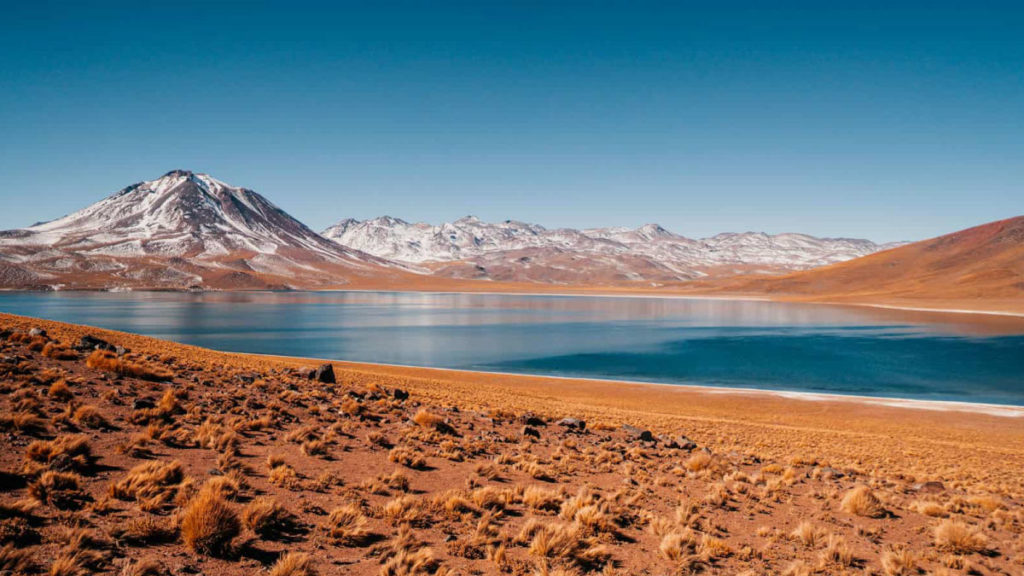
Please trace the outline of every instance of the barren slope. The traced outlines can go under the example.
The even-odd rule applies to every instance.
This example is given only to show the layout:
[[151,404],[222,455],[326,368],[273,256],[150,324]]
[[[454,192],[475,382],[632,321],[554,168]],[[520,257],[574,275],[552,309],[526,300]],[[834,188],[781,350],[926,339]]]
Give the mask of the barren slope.
[[725,284],[723,290],[732,292],[761,293],[777,296],[804,296],[820,299],[868,302],[942,302],[968,308],[999,302],[1024,304],[1024,216],[994,222],[935,238],[887,250],[846,262],[776,278],[749,278]]

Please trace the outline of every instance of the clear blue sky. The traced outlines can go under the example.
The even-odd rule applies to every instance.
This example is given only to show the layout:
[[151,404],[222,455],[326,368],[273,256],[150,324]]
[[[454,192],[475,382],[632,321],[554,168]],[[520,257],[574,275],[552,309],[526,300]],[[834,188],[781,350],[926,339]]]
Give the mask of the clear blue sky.
[[317,230],[342,217],[395,216],[435,222],[471,213],[490,220],[513,218],[554,226],[638,225],[653,220],[690,237],[745,230],[867,237],[877,240],[917,239],[1024,212],[1024,9],[1011,3],[856,4],[856,9],[819,10],[828,3],[580,3],[518,2],[311,4],[296,1],[273,3],[5,3],[0,28],[0,229],[18,227],[72,212],[131,183],[183,167],[256,190]]

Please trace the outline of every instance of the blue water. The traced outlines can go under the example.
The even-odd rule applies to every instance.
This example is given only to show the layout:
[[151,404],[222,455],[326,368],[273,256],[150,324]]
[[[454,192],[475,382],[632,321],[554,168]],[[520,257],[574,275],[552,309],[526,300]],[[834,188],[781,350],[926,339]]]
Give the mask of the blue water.
[[1,293],[0,311],[129,331],[220,350],[452,368],[719,386],[1024,405],[1024,319],[1004,319],[972,315],[903,312],[862,308],[767,302],[634,298],[350,292],[344,293],[258,292],[254,293]]

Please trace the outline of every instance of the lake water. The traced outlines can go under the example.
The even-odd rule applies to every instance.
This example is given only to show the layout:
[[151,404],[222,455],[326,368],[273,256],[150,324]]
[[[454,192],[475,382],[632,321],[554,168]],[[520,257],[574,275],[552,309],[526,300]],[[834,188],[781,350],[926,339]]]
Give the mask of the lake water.
[[917,313],[866,308],[768,302],[682,299],[369,292],[141,293],[57,293],[0,293],[0,311],[133,332],[219,350],[451,368],[670,383],[1024,405],[1024,320],[957,314]]

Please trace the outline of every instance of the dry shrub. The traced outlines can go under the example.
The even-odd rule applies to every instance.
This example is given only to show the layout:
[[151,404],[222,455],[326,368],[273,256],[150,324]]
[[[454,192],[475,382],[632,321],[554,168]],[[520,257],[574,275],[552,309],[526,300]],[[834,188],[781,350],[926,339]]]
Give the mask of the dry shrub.
[[112,531],[112,535],[121,543],[136,546],[143,546],[172,541],[177,538],[177,528],[165,521],[148,517],[132,518],[119,528]]
[[389,459],[393,462],[415,469],[422,469],[426,467],[427,463],[425,458],[418,452],[402,447],[395,447],[389,453]]
[[934,529],[934,543],[941,550],[957,554],[966,554],[985,551],[987,547],[987,539],[980,529],[957,520],[944,520]]
[[867,486],[861,485],[849,491],[843,498],[840,505],[841,510],[848,513],[860,516],[872,518],[880,518],[886,516],[887,512],[881,502]]
[[791,538],[800,542],[805,546],[809,548],[816,548],[821,541],[825,537],[824,531],[815,526],[810,521],[805,521],[800,523],[794,531],[790,534]]
[[48,504],[61,509],[69,508],[81,504],[85,497],[80,488],[80,476],[76,473],[48,471],[42,473],[28,488],[29,495],[40,503]]
[[917,560],[910,550],[901,547],[887,550],[881,555],[880,559],[884,574],[887,576],[906,576],[918,573],[917,564]]
[[663,558],[676,562],[682,560],[685,556],[693,553],[697,550],[698,542],[696,535],[690,529],[686,529],[681,532],[671,532],[663,536],[659,545],[659,552]]
[[408,495],[396,498],[386,503],[383,510],[385,518],[389,519],[393,524],[409,524],[413,525],[421,523],[424,519],[426,514],[423,501],[414,496]]
[[196,441],[201,447],[215,450],[222,453],[229,454],[237,454],[239,441],[237,433],[233,430],[211,418],[207,418],[199,427],[196,431]]
[[712,560],[730,556],[733,552],[732,548],[723,540],[704,533],[697,552],[704,558]]
[[929,501],[915,501],[910,504],[910,509],[914,510],[923,515],[931,517],[939,518],[948,516],[948,512],[945,507],[938,503]]
[[42,348],[42,354],[47,357],[58,360],[74,360],[78,359],[78,354],[74,351],[66,347],[54,342],[49,342]]
[[11,431],[33,435],[39,435],[45,433],[48,428],[48,421],[32,411],[23,410],[12,413],[6,413],[0,414],[0,431]]
[[26,459],[30,462],[60,471],[75,471],[82,472],[90,469],[94,461],[91,448],[86,437],[79,435],[63,435],[49,441],[36,441],[30,444],[26,450]]
[[367,519],[356,505],[348,504],[335,509],[329,515],[326,528],[328,537],[336,544],[346,546],[361,546],[368,542],[372,535],[366,528]]
[[585,570],[597,569],[606,564],[610,559],[610,555],[605,547],[599,544],[596,538],[585,536],[580,526],[574,523],[570,524],[555,523],[541,526],[537,528],[529,547],[530,554],[544,558],[573,564]]
[[301,488],[301,481],[297,472],[289,464],[282,464],[272,467],[269,476],[269,481],[273,484],[291,490],[297,490]]
[[435,428],[444,423],[444,419],[441,415],[434,414],[421,407],[413,417],[413,421],[420,426],[426,428]]
[[53,382],[48,390],[48,396],[54,400],[67,401],[73,398],[73,393],[64,378]]
[[439,564],[430,548],[423,548],[414,552],[406,550],[401,550],[385,563],[379,572],[380,576],[416,576],[434,574]]
[[846,541],[842,536],[834,534],[830,534],[824,552],[824,558],[841,566],[848,567],[852,566],[854,562],[854,558],[853,553]]
[[241,526],[237,513],[216,491],[204,489],[192,500],[183,513],[181,523],[181,536],[186,546],[196,553],[214,556],[222,556],[229,552],[231,543],[240,532]]
[[243,510],[242,519],[245,526],[260,536],[267,539],[278,539],[298,531],[299,527],[297,517],[273,499],[265,496],[251,501]]
[[535,486],[529,486],[524,490],[522,498],[523,504],[534,510],[540,510],[552,512],[556,512],[560,509],[563,499],[562,495],[555,491]]
[[307,456],[315,456],[324,457],[328,456],[328,444],[322,440],[314,439],[302,443],[301,448],[300,447],[302,453]]
[[30,549],[22,548],[9,543],[0,548],[0,572],[15,574],[27,574],[35,571],[36,567],[35,557],[37,551]]
[[169,573],[164,566],[155,560],[140,560],[136,562],[127,562],[122,569],[119,576],[167,576]]
[[175,498],[184,479],[183,469],[181,463],[177,461],[166,462],[152,461],[135,466],[124,478],[110,486],[109,492],[110,496],[123,500],[134,500],[140,503],[140,507],[144,510],[150,511],[158,509],[169,503]]
[[90,428],[97,429],[107,429],[111,428],[110,423],[102,413],[100,409],[92,405],[84,405],[75,410],[72,419],[76,424]]
[[686,469],[692,472],[698,472],[707,468],[712,464],[712,457],[708,454],[704,452],[698,452],[688,459],[685,464]]
[[292,552],[285,554],[279,558],[270,571],[270,576],[316,576],[317,572],[314,568],[313,563],[308,554]]
[[167,381],[172,379],[173,375],[164,369],[133,362],[120,358],[112,352],[103,350],[96,350],[87,357],[86,365],[90,368],[111,372],[121,376],[132,377],[152,381]]

